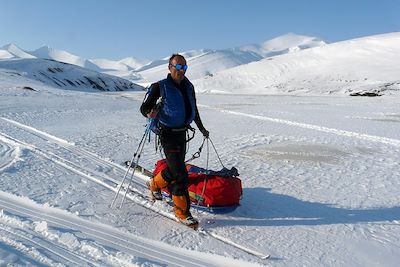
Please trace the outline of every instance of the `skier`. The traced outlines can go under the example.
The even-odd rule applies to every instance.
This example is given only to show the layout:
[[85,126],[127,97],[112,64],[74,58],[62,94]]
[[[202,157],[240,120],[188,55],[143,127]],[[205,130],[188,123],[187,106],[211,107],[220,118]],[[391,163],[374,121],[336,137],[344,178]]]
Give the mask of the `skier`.
[[[174,54],[170,57],[168,66],[169,72],[167,78],[154,83],[150,86],[149,93],[147,97],[140,108],[141,113],[146,117],[151,118],[155,118],[159,121],[157,125],[161,144],[166,158],[167,168],[152,178],[147,183],[153,198],[158,200],[162,200],[161,189],[167,187],[172,196],[176,218],[183,224],[195,228],[198,226],[198,220],[192,217],[190,210],[190,201],[187,187],[188,183],[188,175],[185,164],[186,143],[187,131],[190,125],[193,120],[205,138],[209,138],[209,133],[202,124],[196,103],[195,93],[193,84],[188,80],[185,74],[188,67],[184,56],[178,54]],[[159,104],[159,98],[161,98],[161,104]]]

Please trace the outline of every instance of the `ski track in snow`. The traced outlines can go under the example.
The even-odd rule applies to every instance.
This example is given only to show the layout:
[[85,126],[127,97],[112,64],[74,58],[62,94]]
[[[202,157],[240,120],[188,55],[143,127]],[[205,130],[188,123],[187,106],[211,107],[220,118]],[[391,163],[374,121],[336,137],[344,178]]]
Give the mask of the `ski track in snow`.
[[[39,148],[29,143],[26,143],[0,132],[3,137],[3,141],[8,142],[17,146],[21,146],[27,148],[56,163],[66,168],[71,169],[79,174],[91,179],[98,183],[102,184],[103,186],[108,187],[107,181],[111,181],[114,185],[120,182],[118,180],[106,175],[101,171],[95,171],[101,166],[111,169],[117,172],[118,175],[123,175],[126,169],[121,166],[101,158],[93,153],[79,148],[72,143],[36,129],[8,119],[0,118],[25,130],[33,135],[41,136],[41,138],[48,142],[43,143],[48,147],[46,148]],[[138,179],[134,176],[132,181],[134,185],[140,188],[146,188],[143,182],[144,178]],[[71,158],[64,158],[66,154]],[[54,153],[56,153],[63,155],[61,156]],[[67,152],[65,153],[59,153],[61,152]]]
[[[122,177],[126,171],[126,168],[103,159],[94,154],[79,148],[67,141],[53,136],[36,129],[8,119],[4,120],[14,125],[30,134],[36,139],[39,135],[44,141],[45,148],[40,148],[25,142],[19,140],[0,132],[0,140],[4,142],[28,149],[42,157],[53,162],[62,167],[77,174],[110,190],[115,193],[119,192],[117,186],[120,182],[117,178],[113,178],[103,172],[102,170],[98,171],[99,166],[106,166],[114,171],[113,176]],[[163,212],[163,208],[171,208],[158,202],[154,205],[142,197],[142,195],[147,195],[147,188],[144,182],[147,178],[139,174],[132,175],[128,174],[127,178],[131,180],[129,189],[140,194],[136,195],[127,194],[126,197],[137,204],[161,214],[174,220],[175,218],[171,213]],[[121,190],[117,200],[117,207],[122,205],[122,200],[126,190]]]
[[329,133],[341,136],[352,137],[360,139],[369,141],[378,142],[398,147],[400,147],[400,140],[382,137],[370,135],[348,131],[331,128],[315,125],[280,119],[263,116],[256,115],[240,112],[217,108],[210,107],[210,106],[198,104],[199,108],[200,107],[217,110],[221,112],[231,114],[233,115],[246,117],[254,119],[273,122],[302,128]]
[[0,144],[0,172],[6,170],[7,168],[11,166],[19,159],[20,155],[20,151],[19,147],[10,146],[9,144],[1,143]]
[[[26,246],[30,244],[43,249],[47,253],[52,254],[51,258],[68,266],[72,264],[79,266],[90,264],[96,266],[102,266],[102,264],[121,265],[132,265],[142,262],[151,262],[157,265],[184,266],[218,266],[209,261],[206,255],[202,258],[200,252],[198,258],[194,258],[183,250],[176,248],[169,248],[161,243],[141,238],[118,230],[109,226],[84,220],[65,211],[36,204],[30,200],[5,193],[0,191],[0,207],[8,213],[1,212],[0,223],[2,227],[3,237],[17,237]],[[33,256],[38,261],[52,265],[55,263],[41,254]],[[116,253],[107,248],[117,249],[124,252]],[[63,229],[69,229],[67,233],[63,233]],[[38,233],[42,238],[37,238]],[[9,244],[17,248],[17,245]],[[128,255],[136,255],[134,257]]]
[[[0,223],[2,235],[2,241],[18,250],[29,254],[37,261],[45,264],[54,265],[57,263],[61,265],[60,263],[71,265],[86,265],[90,264],[96,266],[100,266],[93,260],[88,260],[78,254],[75,253],[69,249],[61,246],[55,242],[44,239],[37,238],[41,233],[28,228],[16,230],[14,226],[10,227],[6,224]],[[47,257],[37,250],[41,250],[47,252],[44,254],[51,254]],[[13,209],[2,204],[0,206],[12,211]],[[17,242],[11,242],[14,240],[20,240]],[[34,247],[33,251],[28,247]]]
[[[263,166],[265,159],[265,147],[272,157],[287,156],[319,162],[334,160],[347,157],[347,151],[339,145],[353,138],[356,142],[348,142],[364,150],[362,140],[373,141],[368,134],[366,138],[359,138],[355,132],[342,132],[333,128],[322,131],[333,136],[344,137],[329,143],[332,139],[323,140],[326,136],[314,139],[312,135],[298,138],[294,130],[291,134],[295,137],[287,136],[286,132],[279,136],[265,134],[265,121],[303,129],[309,129],[313,132],[321,132],[320,126],[254,115],[246,113],[233,114],[229,112],[221,112],[216,118],[223,118],[232,114],[234,127],[246,127],[256,125],[256,133],[243,131],[237,134],[232,130],[234,139],[218,141],[217,147],[222,149],[224,154],[228,153],[229,165],[252,160],[253,164],[245,163],[245,167],[251,166],[259,170],[240,170],[251,174],[266,171],[265,177],[270,177],[264,185],[255,183],[256,189],[250,188],[248,192],[254,192],[256,196],[267,196],[266,203],[259,203],[251,194],[246,194],[244,201],[246,207],[240,210],[245,214],[239,214],[219,216],[214,223],[215,232],[221,241],[225,236],[228,240],[236,238],[247,247],[251,247],[255,250],[267,251],[273,254],[271,263],[279,265],[314,265],[319,262],[329,265],[347,265],[362,266],[362,263],[378,263],[379,257],[372,261],[363,261],[366,253],[352,245],[352,237],[359,242],[365,239],[372,240],[389,248],[398,247],[398,239],[395,234],[399,221],[393,220],[399,217],[391,214],[390,208],[381,211],[342,209],[325,206],[324,202],[313,204],[289,197],[298,194],[303,197],[308,195],[299,193],[307,192],[310,187],[331,188],[339,192],[350,192],[339,189],[355,182],[343,175],[340,181],[322,175],[318,181],[308,179],[321,171],[332,171],[314,165],[314,171],[308,171],[305,166],[299,169],[300,175],[291,169],[294,165],[280,162],[270,169]],[[5,152],[0,160],[7,163],[7,169],[12,168],[21,157],[20,153],[32,152],[42,158],[46,162],[53,163],[85,179],[90,180],[114,193],[116,189],[115,183],[120,180],[126,169],[81,148],[73,143],[13,120],[0,118],[0,144]],[[371,155],[377,155],[379,160],[384,155],[375,154],[377,146],[386,151],[392,151],[393,142],[385,143],[378,136],[371,136],[377,138],[374,146],[367,146],[365,151],[349,161],[351,166],[361,167],[370,164]],[[274,190],[278,190],[296,176],[294,183],[305,185],[296,187],[297,192],[292,190],[279,194],[260,194],[261,187],[273,184]],[[394,186],[393,181],[386,178],[383,182],[374,180],[364,179],[359,188],[370,194],[371,188],[382,188]],[[378,162],[377,171],[393,163],[398,157],[390,153],[384,161]],[[135,175],[133,187],[141,193],[145,192],[143,179]],[[176,236],[175,240],[182,243],[184,232],[179,230],[165,236],[165,241],[171,236]],[[132,197],[131,201],[150,209],[159,207],[156,205],[147,207],[144,199]],[[241,150],[253,153],[256,157],[243,160],[240,154],[234,154]],[[391,195],[391,202],[373,202],[372,206],[381,205],[385,207],[391,207],[396,199]],[[19,216],[17,210],[4,212],[8,216],[13,216],[25,221],[24,215]],[[50,262],[58,256],[49,252],[49,255],[38,255]],[[110,252],[96,240],[95,245],[106,253]],[[15,229],[10,229],[9,242],[13,240]],[[255,119],[248,121],[239,119],[242,115]],[[81,235],[73,233],[71,238],[81,240]],[[40,224],[43,220],[33,219],[31,223]],[[50,232],[54,230],[53,223],[48,222]],[[246,183],[254,186],[255,178]],[[287,140],[293,141],[287,150]],[[59,232],[55,232],[55,237],[63,235]],[[298,244],[304,239],[308,244]],[[356,196],[348,196],[356,202]],[[330,242],[329,249],[324,242]],[[76,229],[72,225],[65,228]],[[135,251],[127,254],[135,256]],[[21,245],[30,242],[26,239]],[[283,169],[273,169],[277,167],[283,166]],[[210,108],[210,113],[216,109]],[[309,145],[314,145],[310,151]],[[319,202],[318,198],[311,200]],[[159,206],[161,211],[165,206]],[[207,218],[213,218],[208,213]],[[326,143],[332,147],[328,149]],[[331,197],[336,197],[334,192]]]
[[[6,118],[0,118],[4,121],[16,127],[17,131],[21,129],[29,133],[35,138],[39,137],[45,141],[44,144],[47,148],[39,148],[29,143],[24,142],[14,138],[4,133],[0,132],[0,141],[27,149],[63,167],[116,193],[118,192],[117,186],[119,181],[102,172],[96,172],[97,166],[107,166],[115,172],[120,178],[126,170],[125,168],[101,158],[93,153],[84,150],[77,147],[72,143],[34,128]],[[137,195],[128,193],[126,197],[137,204],[161,214],[174,220],[172,212],[164,212],[163,209],[172,209],[168,205],[158,202],[154,205],[140,195],[147,195],[147,188],[144,183],[147,178],[138,174],[131,176],[129,173],[128,178],[132,179],[130,189],[141,194]],[[234,242],[231,240],[213,231],[203,229],[198,231],[222,242],[252,254],[262,259],[267,259],[269,255],[260,253],[255,250]],[[68,152],[62,154],[63,156],[56,155],[64,149]],[[120,193],[120,200],[126,191],[123,189]],[[70,155],[69,159],[65,159],[65,155]]]

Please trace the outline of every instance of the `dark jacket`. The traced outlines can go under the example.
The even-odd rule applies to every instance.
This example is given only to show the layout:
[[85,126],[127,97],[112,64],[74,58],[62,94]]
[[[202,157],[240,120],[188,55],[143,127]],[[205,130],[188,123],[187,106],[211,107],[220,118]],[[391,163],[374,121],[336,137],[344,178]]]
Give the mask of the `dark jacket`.
[[[161,124],[170,128],[180,128],[189,125],[194,120],[197,126],[201,130],[205,130],[201,120],[196,103],[195,91],[192,83],[185,77],[183,81],[179,84],[175,83],[169,73],[166,79],[152,84],[150,87],[148,96],[142,104],[140,108],[141,113],[146,117],[156,105],[157,101],[160,97],[167,98],[163,100],[166,107],[162,107],[159,115]],[[165,94],[165,90],[171,90],[172,94]],[[171,112],[172,109],[178,110],[178,112]],[[177,116],[174,118],[171,116]]]

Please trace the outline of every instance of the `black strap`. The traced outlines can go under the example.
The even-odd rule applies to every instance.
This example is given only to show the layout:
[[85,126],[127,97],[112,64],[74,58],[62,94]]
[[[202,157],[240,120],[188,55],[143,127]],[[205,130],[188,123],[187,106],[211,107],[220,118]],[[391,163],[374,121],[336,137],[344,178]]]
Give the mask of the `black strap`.
[[[186,142],[188,143],[189,142],[194,138],[195,134],[195,129],[189,125],[187,127],[186,125],[187,133],[187,138]],[[193,132],[192,133],[192,135],[191,137],[189,131]]]
[[197,158],[199,158],[202,151],[203,147],[205,143],[206,138],[204,138],[202,143],[197,152],[194,153],[191,158],[185,161],[185,163],[187,163]]

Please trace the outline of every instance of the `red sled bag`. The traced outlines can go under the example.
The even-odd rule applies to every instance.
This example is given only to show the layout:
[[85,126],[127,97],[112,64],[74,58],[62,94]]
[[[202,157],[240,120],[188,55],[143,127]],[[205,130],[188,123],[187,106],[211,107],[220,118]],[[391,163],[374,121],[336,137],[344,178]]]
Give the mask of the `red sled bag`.
[[[241,181],[238,177],[238,172],[234,167],[230,170],[225,168],[220,171],[213,171],[204,169],[190,164],[185,164],[188,171],[189,183],[188,187],[189,195],[193,204],[208,207],[219,207],[239,205],[242,194],[242,188]],[[166,160],[159,160],[156,165],[153,175],[156,175],[167,167]],[[169,195],[168,189],[166,188],[162,190]]]

